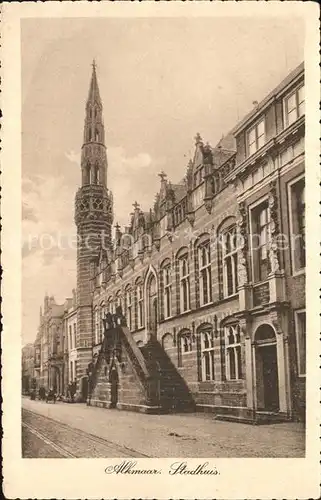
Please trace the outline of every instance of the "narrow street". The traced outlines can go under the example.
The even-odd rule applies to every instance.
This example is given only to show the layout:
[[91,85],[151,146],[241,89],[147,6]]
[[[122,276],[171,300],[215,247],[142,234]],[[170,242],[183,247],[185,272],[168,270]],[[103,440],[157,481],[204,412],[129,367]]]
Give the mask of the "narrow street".
[[305,429],[302,423],[287,423],[255,426],[238,423],[216,421],[211,414],[149,415],[130,412],[89,407],[83,404],[48,403],[22,398],[22,457],[27,458],[82,458],[127,457],[214,457],[222,458],[263,457],[295,458],[305,456]]

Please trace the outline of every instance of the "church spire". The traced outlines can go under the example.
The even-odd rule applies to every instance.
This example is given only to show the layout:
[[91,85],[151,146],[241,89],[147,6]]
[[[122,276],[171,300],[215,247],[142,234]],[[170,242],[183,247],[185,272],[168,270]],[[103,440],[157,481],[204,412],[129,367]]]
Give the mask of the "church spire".
[[89,105],[93,107],[95,104],[99,106],[101,106],[101,102],[98,83],[97,79],[96,68],[96,64],[95,59],[93,59],[92,68],[92,73],[90,87],[88,96],[87,105]]
[[82,172],[82,185],[95,184],[101,184],[106,186],[107,182],[107,160],[105,142],[105,135],[103,119],[103,109],[98,84],[96,63],[93,60],[91,78],[85,114],[84,135],[81,164]]
[[84,133],[84,144],[94,142],[99,143],[105,145],[105,137],[103,120],[102,113],[103,112],[98,83],[96,65],[95,60],[93,60],[92,67],[92,72],[91,79],[86,107],[86,113]]

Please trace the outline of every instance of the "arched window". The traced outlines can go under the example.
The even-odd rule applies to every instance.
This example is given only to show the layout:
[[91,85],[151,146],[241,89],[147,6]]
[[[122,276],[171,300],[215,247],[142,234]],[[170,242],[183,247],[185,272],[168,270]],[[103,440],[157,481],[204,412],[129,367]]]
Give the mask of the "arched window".
[[120,289],[116,294],[116,309],[119,306],[124,314],[123,303]]
[[208,330],[200,331],[201,339],[201,353],[202,375],[202,380],[206,381],[215,380],[214,361],[214,343],[212,331]]
[[99,342],[101,343],[103,339],[104,334],[103,325],[103,320],[105,316],[106,312],[105,305],[103,301],[100,305],[100,312],[99,329]]
[[179,309],[180,313],[187,312],[190,308],[190,284],[189,267],[188,252],[187,248],[179,252],[177,256],[177,262],[179,286]]
[[100,182],[100,172],[99,165],[97,164],[95,164],[94,175],[94,182],[95,184],[99,184]]
[[90,184],[91,182],[91,167],[89,161],[86,166],[86,184]]
[[223,291],[224,297],[227,297],[237,293],[238,281],[238,253],[237,236],[236,225],[232,225],[222,232],[222,236],[220,240],[222,245],[222,257],[223,279]]
[[197,249],[197,262],[198,268],[199,290],[199,302],[200,306],[202,306],[211,303],[212,297],[211,258],[210,242],[209,238],[206,238],[198,244]]
[[188,353],[192,351],[192,340],[191,333],[188,331],[184,331],[178,334],[178,366],[182,368],[183,364],[184,354]]
[[144,325],[144,310],[143,293],[143,289],[141,281],[139,281],[136,285],[136,298],[137,296],[136,306],[137,324],[138,328],[142,328]]
[[225,340],[226,362],[226,376],[227,380],[237,380],[242,378],[241,354],[240,335],[240,329],[239,325],[233,325],[225,327]]
[[107,312],[111,314],[115,313],[114,312],[114,305],[112,296],[111,295],[108,299],[107,304]]
[[96,306],[94,310],[94,343],[95,345],[99,343],[99,310],[97,306]]
[[168,258],[161,266],[161,281],[163,310],[164,314],[164,319],[171,317],[172,313],[172,273],[171,264]]
[[133,325],[132,308],[132,290],[130,286],[127,286],[125,292],[125,299],[126,317],[127,325],[130,331],[133,329]]
[[170,333],[166,333],[162,338],[162,346],[165,351],[166,351],[170,350],[173,346],[173,337]]

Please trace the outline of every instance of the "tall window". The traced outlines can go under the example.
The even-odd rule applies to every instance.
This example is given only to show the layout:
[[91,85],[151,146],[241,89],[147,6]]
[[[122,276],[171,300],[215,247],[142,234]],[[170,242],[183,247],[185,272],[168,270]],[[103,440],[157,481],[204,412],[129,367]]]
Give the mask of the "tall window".
[[238,280],[237,259],[237,238],[236,225],[227,229],[222,235],[221,241],[223,246],[222,252],[223,258],[223,286],[224,296],[227,297],[236,293],[237,293]]
[[259,149],[265,144],[265,122],[264,117],[263,119],[254,125],[248,132],[248,137],[247,135],[248,141],[248,154],[249,156],[256,152]]
[[94,329],[95,337],[94,335],[94,340],[95,344],[98,344],[99,340],[99,310],[97,306],[94,311],[94,325],[95,325]]
[[77,325],[75,322],[73,325],[73,346],[76,347],[77,343]]
[[190,287],[189,268],[188,255],[185,255],[178,259],[179,273],[179,285],[180,307],[180,313],[190,310]]
[[137,285],[136,291],[137,297],[137,320],[138,328],[142,328],[144,325],[143,323],[144,319],[143,312],[143,308],[144,304],[143,303],[143,291],[142,284],[140,283],[138,284]]
[[305,252],[305,181],[303,176],[295,180],[289,185],[290,221],[292,264],[293,271],[296,272],[304,268],[306,263]]
[[100,312],[99,329],[99,342],[102,342],[103,336],[104,335],[103,328],[103,320],[105,316],[106,311],[105,309],[105,305],[103,302],[100,306]]
[[198,254],[199,276],[200,305],[202,306],[207,304],[211,302],[212,298],[211,277],[211,269],[210,246],[210,242],[208,241],[198,246]]
[[192,351],[192,340],[190,332],[185,332],[178,335],[178,365],[179,367],[183,366],[183,358],[184,354]]
[[201,333],[201,346],[202,354],[201,352],[202,368],[202,380],[206,381],[215,380],[214,363],[214,342],[210,331],[206,331]]
[[251,238],[252,252],[254,279],[254,281],[261,281],[266,279],[270,271],[269,247],[270,243],[270,213],[267,200],[251,210],[251,221],[252,233]]
[[123,308],[122,298],[121,295],[121,291],[119,290],[116,294],[116,307],[121,307],[123,313],[124,313]]
[[225,337],[226,359],[226,376],[227,380],[236,380],[242,378],[241,355],[240,334],[240,329],[238,325],[233,326],[225,327]]
[[126,310],[126,319],[129,330],[132,330],[133,328],[132,313],[132,291],[130,287],[127,287],[126,290],[125,294]]
[[305,310],[299,310],[295,312],[295,322],[296,344],[297,352],[298,374],[300,376],[305,376],[306,372],[306,314]]
[[163,296],[164,313],[164,317],[165,319],[170,317],[171,315],[172,310],[171,306],[172,294],[172,284],[171,271],[171,267],[170,263],[167,263],[161,270],[162,274]]
[[72,331],[72,327],[73,326],[69,325],[69,348],[70,350],[73,349],[73,344]]
[[305,105],[304,86],[301,86],[284,99],[284,106],[285,126],[287,127],[305,113]]
[[107,312],[112,314],[114,313],[114,309],[113,298],[111,296],[108,298],[107,307]]

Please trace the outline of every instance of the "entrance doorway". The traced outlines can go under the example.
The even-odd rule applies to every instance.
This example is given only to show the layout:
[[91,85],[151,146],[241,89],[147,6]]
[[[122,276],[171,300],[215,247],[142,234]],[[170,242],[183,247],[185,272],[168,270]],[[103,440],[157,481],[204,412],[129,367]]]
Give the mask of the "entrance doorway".
[[279,395],[278,376],[277,353],[276,339],[274,329],[269,325],[263,325],[258,328],[255,336],[256,344],[256,376],[257,398],[257,407],[259,410],[272,411],[279,411]]
[[158,312],[157,288],[156,277],[152,274],[149,278],[147,286],[147,291],[148,303],[147,301],[148,309],[148,317],[147,326],[149,335],[156,338],[157,334]]
[[110,408],[115,408],[117,407],[118,397],[118,392],[119,380],[118,373],[117,369],[115,365],[112,365],[110,369],[109,379],[110,385],[111,394],[110,401]]

